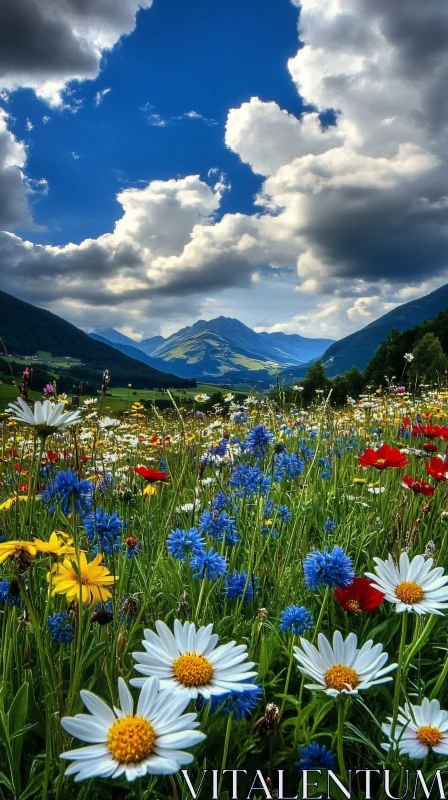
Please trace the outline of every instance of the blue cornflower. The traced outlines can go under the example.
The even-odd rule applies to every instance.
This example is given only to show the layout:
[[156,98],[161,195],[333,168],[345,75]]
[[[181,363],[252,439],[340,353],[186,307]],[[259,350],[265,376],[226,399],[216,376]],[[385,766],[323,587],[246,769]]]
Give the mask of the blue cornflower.
[[114,485],[114,479],[112,473],[103,473],[102,478],[98,484],[98,488],[101,493],[104,494],[110,489],[112,489]]
[[257,706],[262,695],[262,688],[257,685],[255,689],[246,690],[239,693],[229,693],[224,695],[212,696],[210,710],[212,714],[219,709],[221,713],[227,713],[233,716],[236,720],[249,719],[252,715],[252,713]]
[[231,413],[230,418],[233,423],[238,425],[247,423],[248,417],[246,413],[247,412],[242,411],[239,411]]
[[74,630],[71,617],[68,612],[64,610],[64,611],[57,612],[47,617],[47,622],[50,630],[51,640],[52,642],[60,644],[69,644],[72,642],[74,634]]
[[335,545],[331,553],[326,547],[323,552],[315,550],[307,555],[304,562],[304,572],[306,585],[310,589],[316,589],[320,586],[331,587],[346,587],[351,583],[354,577],[353,567],[351,558],[345,554],[341,546]]
[[159,470],[163,472],[168,472],[168,465],[166,459],[163,457],[162,456],[159,460]]
[[303,456],[305,460],[310,460],[314,458],[315,452],[310,446],[304,443],[301,443],[300,448],[301,455]]
[[269,517],[271,514],[274,508],[274,501],[271,497],[266,502],[263,509],[263,513],[265,517]]
[[299,770],[299,771],[313,769],[322,769],[335,770],[336,766],[335,759],[332,753],[324,745],[320,746],[317,742],[311,742],[305,747],[299,749],[300,760],[296,764]]
[[289,461],[287,467],[288,474],[291,479],[295,478],[302,475],[304,471],[304,462],[294,453],[292,453],[289,458]]
[[292,479],[293,479],[303,474],[304,470],[304,463],[297,455],[293,453],[289,455],[285,452],[281,452],[276,455],[274,461],[274,480],[279,483],[286,474]]
[[232,503],[231,498],[226,496],[223,491],[219,491],[215,497],[212,502],[212,506],[213,510],[217,511],[221,511],[224,507],[231,507]]
[[307,630],[313,627],[314,625],[310,612],[303,607],[295,606],[293,605],[288,607],[281,612],[281,619],[279,627],[280,632],[290,630],[293,635],[302,635]]
[[323,526],[323,531],[326,532],[330,532],[335,530],[337,526],[335,522],[330,519],[327,519]]
[[206,533],[212,538],[216,539],[220,542],[225,539],[225,544],[235,546],[238,541],[238,533],[236,529],[234,518],[229,517],[225,511],[219,512],[215,511],[212,513],[205,509],[198,521],[198,525],[200,534]]
[[264,425],[258,425],[251,430],[244,440],[242,447],[243,451],[248,452],[257,458],[261,458],[267,455],[270,443],[275,439],[274,435],[270,432],[266,430]]
[[227,599],[232,600],[240,599],[244,595],[244,602],[248,602],[253,599],[254,591],[254,578],[250,579],[246,586],[248,576],[246,572],[237,573],[236,571],[226,576],[225,586]]
[[21,602],[20,586],[16,580],[12,582],[5,579],[0,582],[0,605],[19,606]]
[[331,477],[331,471],[329,470],[324,470],[320,475],[321,478],[324,479],[330,479]]
[[88,540],[90,545],[95,545],[98,551],[98,545],[102,551],[109,554],[113,552],[118,552],[121,546],[121,535],[124,524],[119,518],[117,511],[109,516],[108,512],[98,508],[95,513],[85,517],[84,524]]
[[77,473],[68,468],[67,471],[61,471],[56,474],[54,480],[50,480],[40,497],[50,508],[50,512],[54,511],[54,505],[51,503],[59,503],[62,513],[67,515],[73,510],[77,513],[85,513],[91,511],[92,499],[92,486],[90,482],[86,480],[79,481]]
[[264,475],[263,471],[256,466],[246,465],[240,463],[235,466],[230,477],[230,486],[240,489],[235,495],[240,496],[251,497],[255,494],[260,494],[264,496],[268,495],[270,490],[271,482],[269,478]]
[[278,517],[285,523],[289,521],[292,517],[292,513],[286,505],[281,505],[278,510]]
[[192,569],[199,571],[192,576],[196,579],[200,578],[202,579],[206,578],[214,583],[227,572],[227,561],[225,557],[212,548],[208,551],[200,551],[191,558],[190,562]]
[[228,450],[229,442],[227,438],[222,438],[218,445],[211,446],[208,451],[211,456],[215,456],[222,457],[226,456]]
[[196,528],[192,528],[188,531],[181,530],[177,528],[173,532],[172,530],[166,540],[167,547],[170,555],[177,560],[185,561],[186,557],[190,555],[196,556],[205,551],[205,541]]

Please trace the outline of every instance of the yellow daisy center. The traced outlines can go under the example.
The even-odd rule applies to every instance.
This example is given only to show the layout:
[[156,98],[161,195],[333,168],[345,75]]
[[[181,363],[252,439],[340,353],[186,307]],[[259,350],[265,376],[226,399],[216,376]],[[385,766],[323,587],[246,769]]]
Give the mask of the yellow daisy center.
[[190,687],[198,687],[208,684],[213,674],[213,667],[206,657],[193,651],[191,652],[188,651],[173,662],[173,666],[174,674],[178,681],[184,685]]
[[430,748],[435,746],[439,744],[442,739],[442,732],[436,727],[428,725],[430,726],[423,726],[419,727],[416,734],[418,739],[420,743]]
[[325,675],[325,682],[328,688],[334,689],[340,692],[344,690],[356,688],[359,682],[359,677],[357,671],[349,667],[341,664],[337,664],[326,670]]
[[420,601],[423,599],[424,593],[423,589],[419,584],[405,581],[397,586],[395,590],[396,597],[405,604],[411,605]]
[[361,613],[361,608],[360,603],[356,600],[353,599],[346,602],[347,607],[352,613],[357,614]]
[[157,737],[152,725],[143,717],[126,715],[128,716],[120,718],[109,728],[107,746],[112,755],[121,763],[137,763],[147,758],[151,753]]

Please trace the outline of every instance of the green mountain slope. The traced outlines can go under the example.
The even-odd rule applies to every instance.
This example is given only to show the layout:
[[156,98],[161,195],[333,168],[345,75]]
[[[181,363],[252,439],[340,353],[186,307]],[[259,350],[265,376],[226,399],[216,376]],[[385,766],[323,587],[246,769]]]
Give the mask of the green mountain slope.
[[67,368],[72,376],[79,380],[89,380],[101,385],[101,377],[104,370],[108,368],[111,378],[111,385],[117,386],[131,384],[137,388],[171,387],[182,387],[192,384],[173,375],[167,374],[127,356],[104,342],[96,341],[73,325],[52,313],[20,300],[0,290],[0,338],[7,353],[13,356],[31,356],[43,351],[58,357],[76,359],[82,362],[82,366],[75,365]]
[[[362,371],[374,354],[380,344],[388,335],[393,328],[401,332],[426,320],[432,320],[442,311],[448,308],[448,284],[427,295],[399,306],[360,330],[332,344],[324,353],[320,360],[325,364],[327,375],[332,376],[343,373],[355,366]],[[289,368],[280,374],[287,382],[305,376],[309,363],[297,368]]]

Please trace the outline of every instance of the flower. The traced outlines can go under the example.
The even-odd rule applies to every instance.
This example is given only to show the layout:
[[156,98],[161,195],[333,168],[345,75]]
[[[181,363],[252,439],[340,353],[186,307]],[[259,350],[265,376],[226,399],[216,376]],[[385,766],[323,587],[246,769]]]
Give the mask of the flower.
[[0,581],[0,605],[17,606],[21,605],[21,594],[19,582],[15,578],[9,581],[5,579]]
[[407,553],[403,552],[400,557],[398,567],[394,562],[390,553],[387,562],[377,558],[373,558],[376,564],[375,573],[366,573],[367,577],[373,580],[373,586],[385,594],[385,598],[390,602],[396,604],[396,612],[413,611],[420,615],[429,614],[437,614],[442,615],[441,609],[448,607],[448,576],[445,576],[442,566],[432,569],[433,558],[425,559],[424,555],[417,555],[410,561]]
[[170,476],[168,473],[160,472],[153,468],[148,468],[142,465],[138,465],[140,466],[134,467],[134,472],[143,478],[150,483],[156,482],[158,481],[167,482],[170,480]]
[[196,528],[192,528],[188,531],[181,530],[177,527],[176,530],[172,531],[166,540],[168,551],[171,556],[177,560],[185,561],[186,556],[190,554],[197,555],[205,550],[205,541]]
[[62,513],[66,515],[72,512],[79,513],[90,511],[92,503],[92,488],[91,483],[87,480],[78,481],[78,474],[69,468],[65,471],[61,471],[57,473],[54,480],[49,481],[45,489],[40,496],[44,503],[48,505],[53,501],[59,502]]
[[47,579],[53,586],[52,595],[59,594],[64,594],[68,600],[77,600],[81,599],[83,603],[99,603],[103,602],[111,597],[111,593],[107,587],[113,584],[118,577],[111,575],[106,567],[101,565],[102,555],[98,553],[92,562],[87,562],[85,553],[81,552],[79,556],[79,566],[74,559],[65,558],[62,564],[55,564],[47,575]]
[[403,487],[407,488],[411,490],[416,494],[421,494],[427,497],[433,496],[435,492],[435,488],[430,485],[429,483],[407,475],[404,475],[402,483]]
[[431,458],[430,462],[425,460],[426,471],[430,476],[439,481],[448,481],[448,461],[444,461],[441,457],[436,456]]
[[358,458],[359,463],[364,467],[373,467],[381,471],[387,468],[401,468],[405,466],[409,463],[406,458],[406,454],[402,454],[398,448],[394,448],[386,443],[376,450],[369,448]]
[[319,585],[333,587],[339,586],[344,587],[351,583],[354,576],[352,561],[350,557],[345,555],[344,551],[340,546],[336,545],[331,552],[326,547],[323,552],[315,550],[307,555],[304,562],[304,572],[306,585],[310,589],[316,589]]
[[254,593],[254,583],[253,579],[248,580],[248,576],[246,572],[239,573],[235,571],[227,575],[225,584],[226,596],[227,600],[232,600],[239,599],[244,597],[244,603],[249,602],[253,599]]
[[252,713],[257,706],[262,695],[263,691],[261,686],[255,685],[254,689],[244,691],[236,693],[230,693],[224,696],[212,696],[210,710],[212,714],[219,709],[221,713],[227,713],[237,720],[250,719]]
[[326,532],[331,532],[335,530],[337,526],[335,522],[329,519],[327,519],[323,526],[323,531]]
[[207,551],[203,550],[198,551],[190,560],[191,568],[199,571],[192,576],[195,578],[207,579],[214,583],[227,572],[227,560],[223,555],[215,551],[213,547]]
[[63,644],[71,644],[74,635],[74,631],[71,614],[64,610],[63,611],[57,612],[47,617],[47,623],[50,630],[51,641],[54,643]]
[[327,750],[326,746],[321,746],[316,742],[311,742],[305,747],[299,749],[300,760],[294,763],[300,771],[314,769],[324,769],[335,770],[336,766],[335,759],[331,751]]
[[97,542],[103,552],[107,553],[118,552],[121,544],[121,535],[124,523],[119,519],[117,511],[111,515],[99,508],[97,508],[94,515],[85,516],[83,524],[90,544]]
[[[258,674],[251,670],[255,663],[247,661],[246,645],[236,645],[234,640],[218,647],[219,636],[212,633],[213,625],[203,626],[196,631],[195,623],[185,622],[183,626],[178,619],[174,621],[174,635],[169,629],[166,624],[158,620],[156,624],[157,634],[150,630],[143,631],[145,638],[142,643],[146,653],[132,653],[137,664],[135,669],[146,677],[154,675],[159,677],[161,687],[179,692],[187,698],[195,699],[201,694],[207,701],[213,695],[254,690],[257,686],[246,682],[251,678]],[[146,678],[131,679],[131,685],[139,687],[144,685]]]
[[355,577],[352,582],[345,588],[338,587],[333,595],[342,608],[352,614],[357,614],[369,612],[374,610],[384,602],[384,593],[373,587],[371,583],[366,578],[360,577]]
[[72,541],[64,532],[54,531],[51,534],[48,542],[43,541],[34,537],[33,543],[37,552],[53,555],[62,555],[75,556],[75,550]]
[[270,489],[271,483],[270,479],[264,475],[263,471],[257,466],[246,465],[239,463],[233,469],[230,480],[230,486],[238,489],[237,496],[251,497],[255,494],[260,494],[264,496],[268,495]]
[[303,607],[291,605],[281,612],[281,619],[279,627],[280,632],[290,630],[293,635],[302,635],[306,630],[311,629],[314,625],[310,612]]
[[190,698],[160,691],[159,680],[154,677],[145,682],[139,697],[135,714],[133,698],[124,680],[119,677],[118,686],[121,709],[111,708],[101,699],[90,691],[82,690],[81,697],[91,716],[85,714],[61,718],[62,727],[70,734],[92,744],[88,746],[63,753],[60,757],[73,762],[66,771],[66,775],[76,775],[75,782],[95,777],[108,777],[117,778],[124,774],[129,782],[148,774],[159,775],[176,773],[182,766],[193,762],[193,756],[180,748],[194,746],[206,738],[202,732],[195,730],[198,726],[195,713],[183,714]]
[[194,400],[197,402],[202,403],[206,403],[210,398],[210,396],[204,393],[200,393],[200,394],[194,396]]
[[405,353],[404,355],[404,359],[409,363],[413,361],[414,359],[414,355],[411,353]]
[[38,435],[43,438],[55,432],[62,431],[67,427],[79,422],[81,413],[80,410],[69,412],[64,412],[64,403],[53,404],[48,400],[35,402],[33,412],[20,396],[15,403],[9,403],[8,408],[11,413],[11,419],[17,422],[21,422],[36,429]]
[[274,435],[265,429],[264,425],[258,425],[252,429],[246,437],[242,445],[243,451],[248,452],[257,458],[263,458],[268,452],[270,443],[274,440]]
[[4,562],[9,557],[14,557],[15,560],[24,560],[31,563],[31,559],[35,558],[37,551],[35,546],[32,542],[13,540],[8,540],[0,543],[0,564]]
[[[430,751],[448,756],[448,712],[440,710],[440,702],[436,698],[430,701],[425,697],[420,706],[407,703],[399,711],[393,739],[391,735],[393,724],[392,718],[388,716],[388,722],[382,725],[382,729],[392,742],[398,745],[400,754],[406,754],[413,758],[425,758]],[[381,746],[388,751],[392,744],[386,743]]]
[[216,539],[220,542],[225,539],[225,544],[235,546],[238,541],[238,533],[235,524],[235,519],[228,516],[225,511],[211,513],[206,508],[199,519],[199,530],[200,534],[206,533],[212,538]]
[[398,666],[394,664],[384,667],[388,657],[387,653],[383,653],[383,648],[382,644],[373,645],[373,640],[367,641],[361,649],[357,649],[357,638],[354,633],[350,633],[344,642],[340,631],[334,631],[333,646],[321,632],[318,636],[318,649],[302,637],[300,641],[301,647],[294,646],[294,654],[299,664],[299,668],[302,673],[314,679],[315,683],[305,685],[308,689],[324,691],[327,695],[334,696],[341,694],[355,694],[372,686],[391,681],[392,677],[384,677]]
[[106,416],[99,420],[99,427],[105,430],[111,430],[120,426],[121,424],[120,420]]

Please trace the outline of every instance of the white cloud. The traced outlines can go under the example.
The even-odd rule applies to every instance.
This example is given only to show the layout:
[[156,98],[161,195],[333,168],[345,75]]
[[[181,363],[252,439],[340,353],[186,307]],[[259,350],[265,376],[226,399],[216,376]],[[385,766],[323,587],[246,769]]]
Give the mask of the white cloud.
[[70,81],[96,78],[99,73],[102,54],[113,47],[123,35],[131,33],[135,28],[137,10],[151,8],[153,0],[90,0],[84,3],[77,0],[60,0],[56,3],[51,0],[2,0],[0,7],[0,87],[9,92],[21,87],[32,88],[39,97],[53,106],[60,106],[63,102],[62,94]]
[[101,104],[105,96],[112,91],[111,88],[106,88],[104,89],[96,92],[95,96],[94,101],[97,106]]

